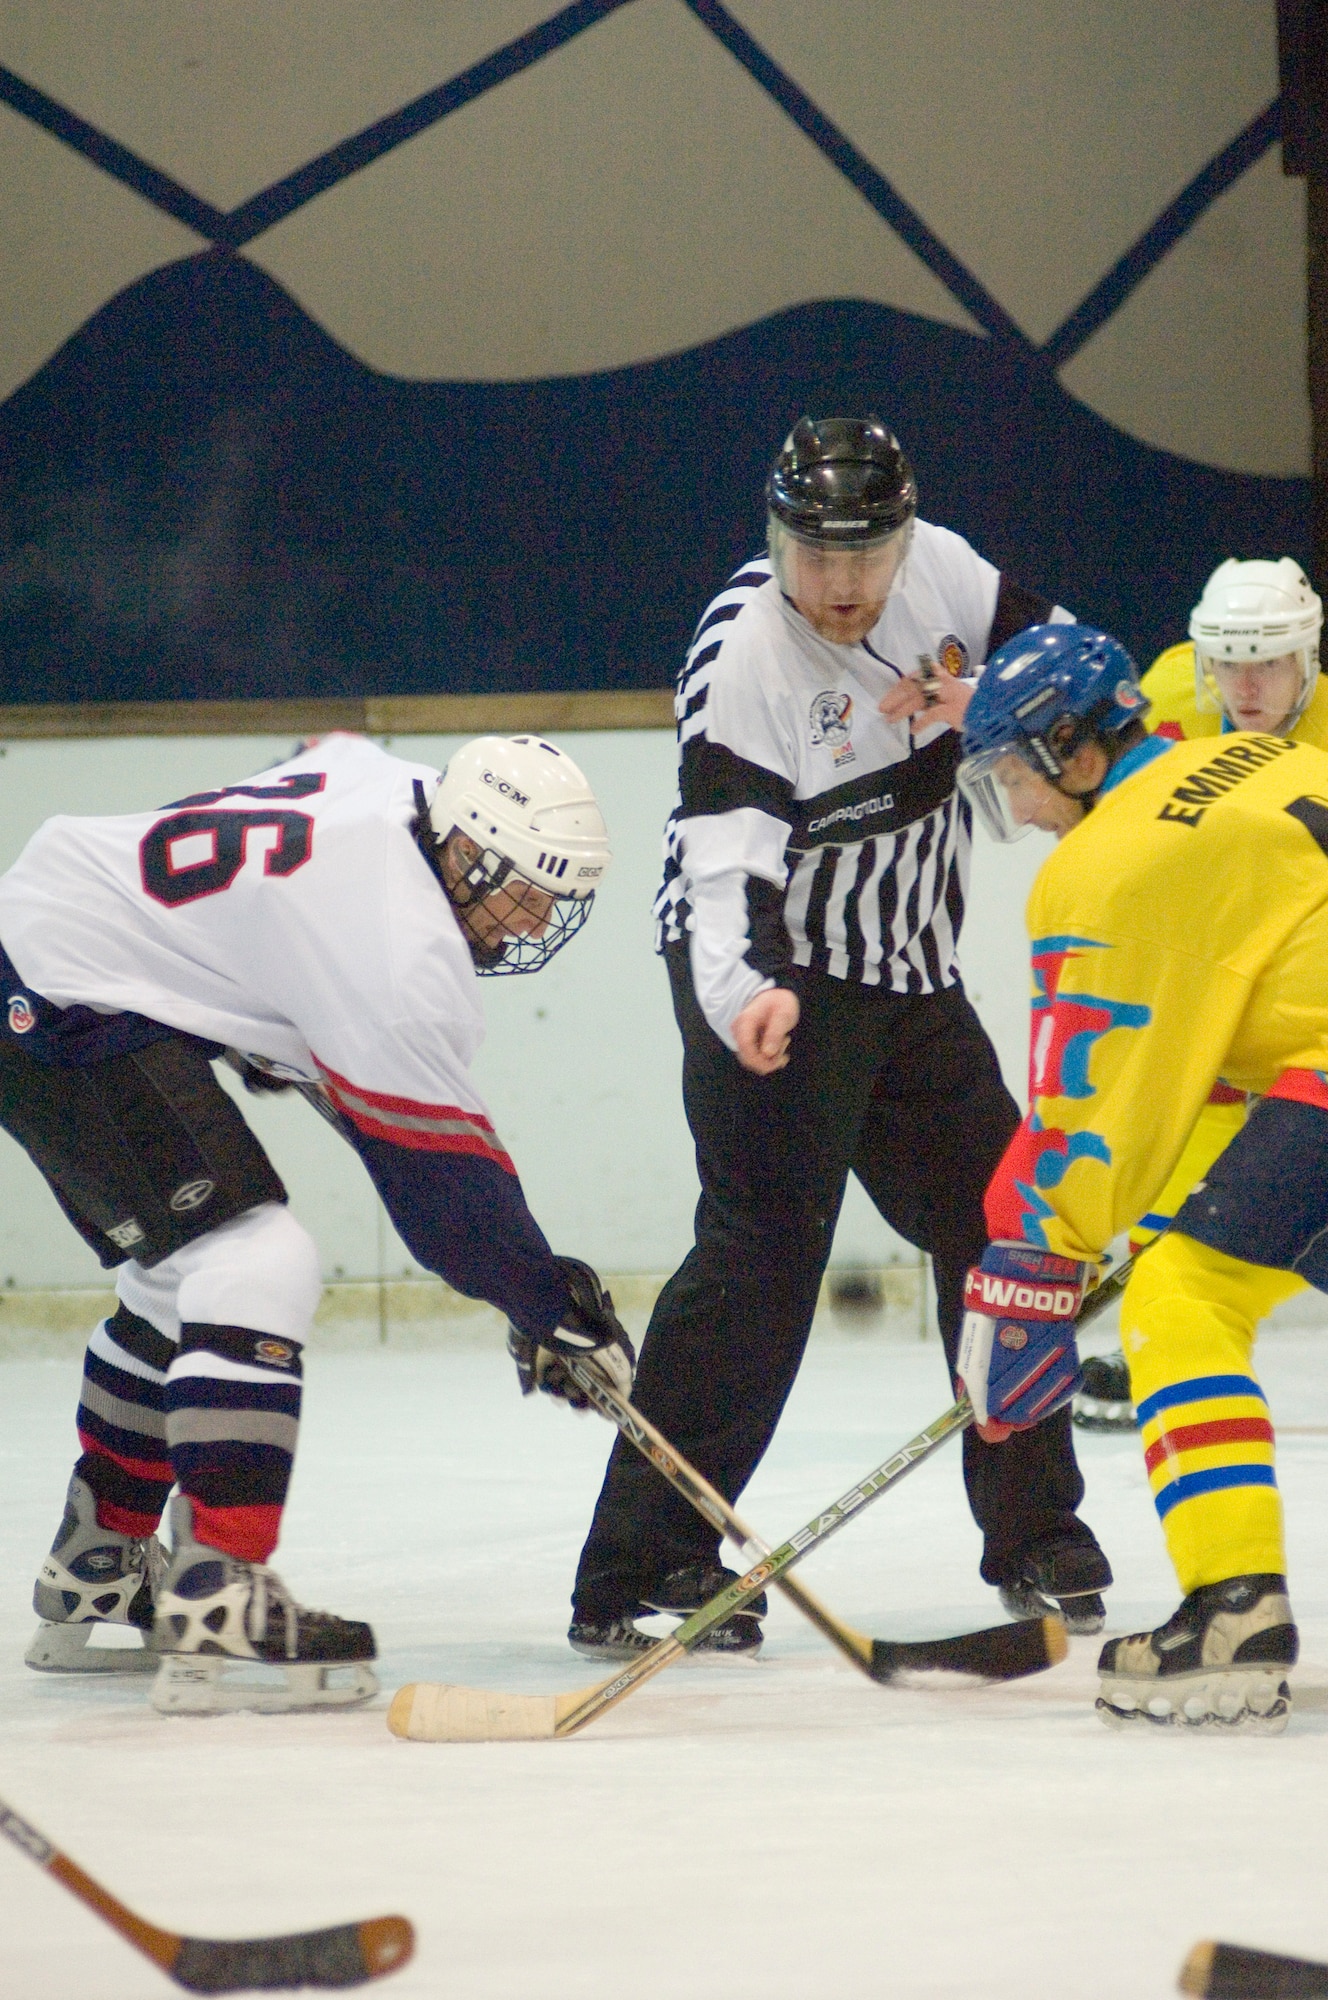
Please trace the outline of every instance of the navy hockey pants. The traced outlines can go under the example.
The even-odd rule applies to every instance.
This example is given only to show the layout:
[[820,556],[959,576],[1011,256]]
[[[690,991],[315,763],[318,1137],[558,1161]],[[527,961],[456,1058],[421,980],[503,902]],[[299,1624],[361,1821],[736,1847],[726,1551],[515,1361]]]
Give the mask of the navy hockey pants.
[[[960,987],[914,997],[812,974],[799,983],[802,1009],[787,1068],[764,1080],[746,1071],[705,1022],[693,992],[685,945],[666,952],[684,1053],[683,1092],[702,1185],[694,1248],[659,1296],[643,1345],[633,1401],[730,1501],[736,1501],[767,1448],[800,1365],[850,1169],[892,1227],[933,1258],[941,1338],[953,1374],[960,1330],[964,1273],[987,1245],[982,1195],[1020,1119],[986,1035]],[[581,1618],[633,1615],[640,1597],[676,1567],[717,1556],[717,1535],[631,1446],[616,1441],[578,1571],[574,1603]],[[1061,1539],[1092,1540],[1074,1513],[1084,1495],[1066,1409],[1036,1428],[990,1448],[970,1429],[963,1438],[963,1468],[970,1506],[984,1534],[983,1577],[994,1584],[1017,1574],[1023,1554]],[[888,1358],[882,1356],[881,1441],[889,1444]]]

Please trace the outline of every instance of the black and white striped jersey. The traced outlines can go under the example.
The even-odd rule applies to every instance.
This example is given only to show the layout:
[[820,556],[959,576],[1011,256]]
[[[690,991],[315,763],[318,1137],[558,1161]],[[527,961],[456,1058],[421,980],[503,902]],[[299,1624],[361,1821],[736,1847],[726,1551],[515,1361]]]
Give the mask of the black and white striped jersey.
[[731,1022],[758,991],[802,968],[917,995],[954,983],[971,848],[970,810],[955,788],[961,740],[943,724],[914,736],[907,721],[887,724],[876,706],[888,687],[927,658],[952,672],[970,673],[1004,637],[1054,613],[1050,602],[1010,584],[960,536],[918,520],[904,569],[874,630],[861,644],[843,645],[824,640],[781,593],[764,554],[741,567],[708,607],[698,626],[677,683],[679,793],[665,831],[665,875],[655,903],[658,949],[687,938],[698,999],[712,1027],[732,1047]]

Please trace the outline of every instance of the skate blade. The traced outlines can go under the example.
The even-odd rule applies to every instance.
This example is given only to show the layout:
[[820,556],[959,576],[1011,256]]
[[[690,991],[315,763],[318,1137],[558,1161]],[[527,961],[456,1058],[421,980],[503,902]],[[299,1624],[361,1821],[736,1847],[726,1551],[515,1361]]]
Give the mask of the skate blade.
[[1102,1675],[1096,1709],[1102,1721],[1111,1728],[1147,1726],[1274,1736],[1285,1731],[1291,1715],[1292,1694],[1282,1668],[1206,1671],[1169,1677],[1166,1682],[1129,1680],[1122,1676]]
[[377,1676],[366,1663],[350,1662],[280,1664],[225,1655],[165,1654],[149,1697],[153,1708],[163,1714],[208,1715],[233,1712],[284,1713],[359,1706],[379,1692]]
[[41,1621],[25,1653],[25,1665],[39,1672],[79,1674],[98,1673],[141,1674],[158,1671],[162,1656],[137,1627],[89,1620],[75,1624]]
[[[1044,1595],[1032,1586],[1019,1589],[1001,1588],[998,1593],[1000,1603],[1011,1618],[1020,1623],[1033,1619],[1053,1618],[1060,1621],[1070,1636],[1094,1636],[1105,1627],[1106,1612],[1099,1593],[1082,1593],[1078,1600],[1070,1596],[1060,1601]],[[1093,1598],[1097,1601],[1090,1605],[1088,1598]]]

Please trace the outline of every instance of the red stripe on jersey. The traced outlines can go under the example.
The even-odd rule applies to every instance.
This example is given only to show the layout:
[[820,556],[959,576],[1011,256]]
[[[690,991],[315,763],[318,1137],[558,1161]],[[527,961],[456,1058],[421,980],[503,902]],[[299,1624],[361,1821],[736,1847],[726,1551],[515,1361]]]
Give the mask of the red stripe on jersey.
[[1291,1068],[1283,1072],[1266,1095],[1270,1098],[1280,1098],[1328,1109],[1328,1077],[1323,1073],[1315,1070]]
[[1273,1445],[1273,1432],[1271,1424],[1267,1419],[1248,1417],[1213,1421],[1189,1426],[1181,1426],[1166,1432],[1145,1451],[1146,1469],[1150,1472],[1165,1460],[1185,1451],[1238,1442],[1261,1442]]
[[1151,733],[1161,738],[1176,742],[1185,741],[1183,728],[1179,721],[1170,720],[1162,723]]
[[1219,1080],[1214,1084],[1208,1100],[1209,1104],[1228,1105],[1246,1102],[1247,1093]]
[[516,1169],[486,1117],[457,1106],[409,1099],[367,1090],[346,1079],[321,1062],[314,1057],[336,1107],[365,1135],[412,1150],[461,1153],[487,1158],[515,1177]]

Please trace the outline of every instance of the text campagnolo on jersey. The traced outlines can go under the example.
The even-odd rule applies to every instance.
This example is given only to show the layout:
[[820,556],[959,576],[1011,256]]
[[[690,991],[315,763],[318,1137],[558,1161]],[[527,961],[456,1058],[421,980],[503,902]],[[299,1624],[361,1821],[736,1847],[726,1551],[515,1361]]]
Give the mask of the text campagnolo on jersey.
[[880,812],[892,810],[894,803],[893,794],[887,793],[853,805],[847,805],[821,817],[809,821],[807,830],[810,835],[842,822],[856,822]]

